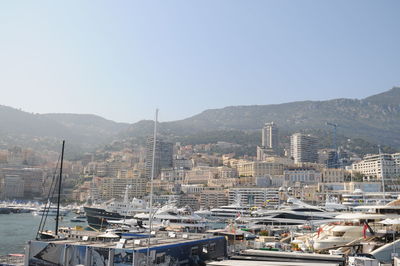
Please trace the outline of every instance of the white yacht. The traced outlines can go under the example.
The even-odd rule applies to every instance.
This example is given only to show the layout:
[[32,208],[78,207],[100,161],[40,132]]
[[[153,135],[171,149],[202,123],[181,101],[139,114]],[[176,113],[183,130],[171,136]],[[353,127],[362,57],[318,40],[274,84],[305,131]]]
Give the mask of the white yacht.
[[[206,226],[204,219],[198,215],[194,214],[190,207],[178,208],[173,204],[168,204],[155,211],[153,218],[153,225],[156,227],[162,227],[174,229],[182,229],[185,231],[192,231],[201,232],[205,230]],[[139,213],[134,216],[135,219],[142,222],[144,226],[149,226],[149,213]]]
[[353,213],[348,213],[346,214],[342,214],[335,217],[341,220],[341,222],[329,223],[323,225],[319,228],[317,233],[314,233],[312,237],[308,238],[313,240],[308,242],[313,246],[314,250],[328,249],[337,247],[345,245],[355,240],[360,239],[369,235],[369,231],[368,226],[364,223],[367,221],[372,224],[378,221],[385,219],[385,215],[375,214]]
[[252,212],[250,217],[241,217],[236,220],[239,222],[248,222],[254,225],[301,225],[307,223],[318,223],[332,221],[336,220],[335,217],[338,214],[334,212],[329,212],[325,210],[305,203],[293,198],[289,198],[288,201],[289,205],[285,205],[276,210],[260,209]]
[[[356,212],[348,213],[343,213],[335,217],[340,222],[328,223],[320,227],[319,233],[315,233],[311,238],[313,241],[313,246],[315,250],[326,249],[332,248],[344,245],[358,239],[368,236],[369,227],[375,227],[376,224],[386,219],[400,219],[400,200],[396,200],[384,205],[369,205],[359,206],[352,209]],[[368,228],[365,227],[367,222]]]
[[210,216],[212,220],[215,220],[226,221],[238,218],[238,217],[249,216],[251,213],[250,207],[244,206],[241,203],[241,199],[240,194],[237,194],[234,203],[229,205],[217,207],[218,208],[212,208],[210,211]]
[[383,205],[368,205],[358,206],[353,209],[355,211],[363,212],[364,213],[368,213],[381,214],[386,216],[386,218],[395,219],[400,218],[400,200],[398,199],[393,201],[392,201],[387,204]]
[[193,212],[197,215],[207,220],[215,220],[215,217],[212,216],[212,212],[210,210],[206,210],[200,209],[200,210]]
[[[57,214],[57,207],[53,206],[47,207],[43,206],[39,208],[32,212],[33,215],[37,216],[41,216],[44,214],[50,216],[56,216]],[[66,216],[69,212],[69,210],[64,208],[62,208],[60,207],[59,211],[59,215],[62,216]]]

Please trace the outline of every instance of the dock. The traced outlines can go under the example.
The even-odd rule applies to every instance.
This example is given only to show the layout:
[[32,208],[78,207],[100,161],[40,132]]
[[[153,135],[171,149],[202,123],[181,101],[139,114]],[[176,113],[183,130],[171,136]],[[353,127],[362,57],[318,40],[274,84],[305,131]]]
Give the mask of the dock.
[[[318,254],[304,253],[293,252],[273,251],[259,250],[252,249],[244,250],[238,255],[230,257],[230,260],[241,261],[249,264],[252,261],[264,262],[283,263],[281,262],[290,263],[302,263],[298,265],[312,264],[325,265],[338,265],[340,266],[345,265],[345,259],[343,256],[333,255]],[[267,264],[258,264],[261,265],[269,265]],[[240,265],[239,263],[234,265]]]

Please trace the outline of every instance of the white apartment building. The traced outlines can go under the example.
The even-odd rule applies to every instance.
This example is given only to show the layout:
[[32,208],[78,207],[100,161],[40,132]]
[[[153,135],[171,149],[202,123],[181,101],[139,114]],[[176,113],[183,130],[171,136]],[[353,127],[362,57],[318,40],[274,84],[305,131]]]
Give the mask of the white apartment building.
[[113,198],[117,199],[121,199],[123,196],[127,187],[130,186],[128,193],[129,198],[134,198],[132,197],[140,198],[147,195],[146,188],[147,183],[147,179],[143,178],[102,178],[98,180],[98,189],[100,198],[104,200],[108,200]]
[[200,207],[204,209],[213,208],[228,205],[228,197],[226,191],[222,190],[206,190],[201,192],[200,197]]
[[182,184],[181,187],[182,192],[186,193],[187,194],[198,194],[202,192],[202,191],[206,189],[203,185],[192,184],[190,185]]
[[229,190],[228,196],[229,200],[229,205],[235,202],[238,196],[239,196],[242,205],[251,207],[256,206],[262,206],[270,204],[278,204],[279,200],[279,193],[277,188],[233,188]]
[[317,139],[311,135],[307,135],[299,133],[296,133],[291,136],[290,143],[290,150],[291,156],[294,160],[294,163],[311,162],[317,162],[318,158],[317,149]]
[[382,177],[391,179],[393,178],[400,177],[400,152],[395,154],[384,154],[368,155],[364,157],[362,161],[352,164],[352,170],[360,173],[364,175],[368,179],[382,179]]

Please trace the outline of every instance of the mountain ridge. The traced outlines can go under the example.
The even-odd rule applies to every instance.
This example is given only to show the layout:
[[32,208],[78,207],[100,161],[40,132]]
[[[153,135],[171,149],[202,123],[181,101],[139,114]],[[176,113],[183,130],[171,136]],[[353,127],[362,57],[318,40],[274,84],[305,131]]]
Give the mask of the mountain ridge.
[[[337,123],[339,134],[352,138],[362,138],[368,141],[400,148],[400,87],[395,86],[390,90],[361,99],[353,99],[341,98],[322,101],[299,101],[279,104],[227,106],[222,108],[209,109],[184,119],[166,122],[160,122],[159,133],[169,138],[184,137],[221,131],[238,131],[253,132],[261,129],[264,123],[274,121],[283,132],[292,133],[297,131],[320,130],[330,132],[331,128],[326,126],[326,122]],[[78,152],[90,151],[107,144],[114,140],[136,137],[143,138],[153,133],[153,120],[142,120],[132,124],[115,122],[97,115],[60,113],[38,114],[26,112],[0,104],[0,148],[6,148],[11,145],[29,145],[37,148],[56,147],[61,139],[67,139]]]
[[[361,99],[353,99],[341,98],[322,101],[301,101],[270,105],[250,105],[232,106],[216,109],[209,109],[188,118],[176,121],[160,123],[160,132],[166,135],[178,135],[193,134],[193,132],[203,132],[219,130],[243,130],[248,131],[261,129],[264,123],[272,121],[276,122],[283,130],[291,132],[312,129],[331,130],[326,126],[326,122],[336,123],[341,134],[351,137],[362,137],[369,141],[400,147],[400,137],[396,135],[400,130],[400,88],[394,87],[388,91]],[[139,121],[138,123],[130,125],[124,135],[143,135],[143,125],[148,129],[147,134],[151,133],[150,121]]]

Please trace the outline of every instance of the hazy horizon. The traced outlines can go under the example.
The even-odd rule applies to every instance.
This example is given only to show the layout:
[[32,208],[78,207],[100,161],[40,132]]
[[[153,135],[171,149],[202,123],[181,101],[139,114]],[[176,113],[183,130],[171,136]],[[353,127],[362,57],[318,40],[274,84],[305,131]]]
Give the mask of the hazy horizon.
[[[84,113],[62,112],[40,113],[33,111],[24,110],[21,108],[17,108],[12,106],[4,105],[2,106],[4,106],[13,108],[21,111],[30,113],[43,115],[52,114],[61,114],[82,115],[93,115],[101,117],[107,120],[110,120],[114,122],[123,123],[133,124],[143,120],[150,120],[154,121],[155,111],[154,109],[154,112],[153,117],[138,119],[137,121],[129,122],[116,120],[108,118],[99,114],[93,113]],[[163,120],[158,122],[166,122],[177,121],[183,119],[189,118],[209,109],[205,109],[203,110],[202,110],[197,113],[190,114],[186,117],[180,118],[181,119],[169,120]],[[362,98],[348,98],[351,99],[361,100],[363,99],[372,96],[376,95],[377,94],[372,94]],[[342,98],[344,97],[340,97],[338,98],[325,99],[317,100],[314,101],[326,101],[338,99]],[[209,108],[212,109],[220,109],[233,106],[234,105],[226,105],[228,106],[224,106],[216,108]],[[293,103],[294,102],[284,102],[280,103],[274,103],[270,105],[278,105],[282,104]],[[376,93],[378,94],[389,91],[390,90],[394,87],[396,87],[400,88],[399,86],[391,86],[393,87],[389,89],[381,92]],[[238,106],[252,106],[251,104],[247,105],[235,105]],[[303,100],[306,101],[310,101],[308,100]],[[252,105],[256,105],[258,104],[254,104]],[[160,111],[159,109],[159,113],[160,115]],[[312,101],[314,100],[309,100]]]

